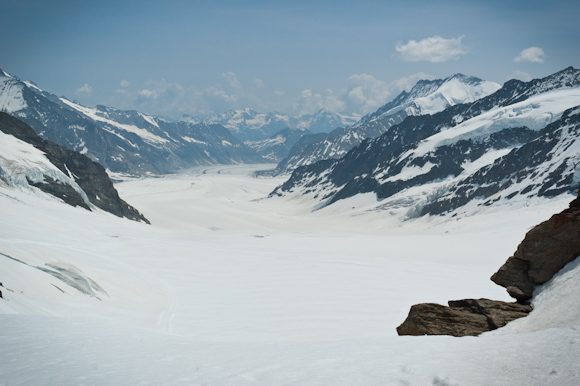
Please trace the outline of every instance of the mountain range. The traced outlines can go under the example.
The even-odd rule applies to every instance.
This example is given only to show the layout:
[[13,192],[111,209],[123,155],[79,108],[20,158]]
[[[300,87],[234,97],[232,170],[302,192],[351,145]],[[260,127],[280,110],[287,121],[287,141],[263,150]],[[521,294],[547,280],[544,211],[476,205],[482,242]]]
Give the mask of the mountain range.
[[30,81],[23,81],[0,70],[0,111],[6,112],[27,123],[43,138],[79,152],[98,162],[110,171],[138,175],[170,173],[180,169],[199,165],[220,164],[254,163],[266,162],[263,158],[235,137],[223,126],[215,124],[194,124],[186,122],[175,122],[134,111],[125,111],[104,106],[88,107],[42,90]]
[[[133,111],[125,111],[103,106],[91,108],[39,89],[33,82],[25,82],[0,70],[0,109],[29,124],[40,137],[85,155],[111,172],[141,175],[169,173],[196,165],[276,162],[284,157],[275,171],[279,173],[294,171],[286,182],[273,191],[271,196],[306,195],[314,199],[318,208],[361,194],[371,194],[378,200],[377,209],[402,212],[405,218],[473,210],[480,206],[539,196],[549,197],[576,190],[580,180],[578,129],[580,114],[580,71],[570,67],[547,77],[526,82],[511,79],[502,86],[473,77],[457,74],[444,79],[419,81],[409,92],[404,92],[375,112],[352,124],[354,119],[322,111],[312,116],[290,117],[275,113],[262,114],[250,109],[232,111],[203,120],[187,116],[176,122]],[[328,134],[321,132],[320,122],[345,125]],[[245,143],[233,135],[230,130],[247,139]]]
[[[578,190],[580,180],[580,70],[569,68],[544,78],[526,82],[510,80],[492,94],[472,102],[454,105],[432,115],[407,116],[401,123],[390,126],[380,137],[367,139],[339,159],[329,159],[297,168],[287,182],[277,188],[271,195],[307,195],[313,198],[319,207],[330,205],[359,194],[370,193],[375,197],[381,210],[398,211],[407,219],[419,216],[457,213],[516,199],[526,200],[537,196],[548,197]],[[379,123],[383,118],[380,110],[375,115]]]
[[366,115],[357,123],[349,127],[339,128],[332,131],[327,135],[319,135],[303,141],[299,143],[291,149],[287,157],[280,162],[275,170],[277,174],[289,173],[298,167],[310,164],[326,159],[337,159],[343,156],[350,150],[361,143],[364,139],[378,137],[394,125],[401,123],[408,116],[416,116],[437,113],[457,104],[473,102],[498,90],[501,86],[496,83],[482,80],[478,78],[461,74],[457,74],[444,79],[430,80],[421,80],[408,92],[404,91],[374,113]]
[[288,128],[301,131],[307,130],[313,133],[329,132],[337,128],[351,126],[358,122],[362,118],[358,115],[349,115],[332,112],[326,109],[320,109],[316,113],[293,116],[277,112],[261,113],[249,108],[238,110],[231,110],[224,113],[212,115],[206,118],[193,117],[185,114],[180,121],[196,123],[203,123],[208,125],[219,124],[230,130],[235,136],[243,141],[259,141],[270,138],[281,130]]
[[245,141],[245,144],[257,151],[262,157],[273,162],[278,162],[288,155],[293,146],[305,136],[309,136],[313,134],[308,130],[303,130],[286,128],[274,134],[269,138],[257,141]]

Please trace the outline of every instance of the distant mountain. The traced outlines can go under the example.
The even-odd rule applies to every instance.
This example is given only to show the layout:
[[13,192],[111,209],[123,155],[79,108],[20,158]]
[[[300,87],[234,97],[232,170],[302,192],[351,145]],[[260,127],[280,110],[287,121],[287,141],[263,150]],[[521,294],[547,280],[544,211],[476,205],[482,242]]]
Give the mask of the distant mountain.
[[294,130],[308,130],[314,133],[329,132],[339,127],[349,126],[357,122],[361,117],[357,115],[348,116],[343,114],[333,113],[325,109],[320,110],[314,114],[295,116],[291,116],[284,114],[275,112],[271,113],[260,113],[250,108],[240,110],[232,110],[225,113],[214,115],[204,119],[199,118],[186,115],[182,117],[181,121],[186,122],[212,124],[219,124],[227,128],[238,138],[244,141],[259,141],[270,138],[278,132],[288,127]]
[[409,116],[402,123],[393,126],[378,138],[366,140],[339,160],[326,160],[296,169],[288,181],[274,191],[273,195],[310,195],[320,205],[329,205],[362,193],[373,193],[380,202],[380,208],[389,211],[404,211],[406,217],[445,214],[505,202],[518,198],[525,200],[537,196],[549,197],[578,190],[580,181],[580,71],[571,67],[547,77],[526,82],[511,80],[495,93],[471,103],[455,105],[433,115]]
[[350,150],[361,143],[364,139],[377,137],[385,132],[392,126],[400,123],[408,116],[414,116],[437,113],[457,104],[469,103],[497,91],[501,86],[496,83],[485,81],[475,77],[457,74],[445,79],[435,80],[421,80],[408,92],[404,91],[377,111],[364,117],[354,126],[335,130],[325,137],[310,141],[302,147],[296,147],[290,152],[290,156],[280,162],[277,168],[277,173],[288,173],[300,166],[311,164],[324,159],[337,159],[343,156]]
[[103,106],[88,108],[64,98],[60,98],[39,88],[31,82],[24,82],[0,70],[0,110],[8,113],[28,123],[41,137],[85,154],[111,171],[142,175],[150,173],[154,174],[172,172],[179,169],[198,165],[266,162],[259,155],[236,138],[224,126],[181,122],[172,122],[135,111],[125,111]]
[[293,145],[297,142],[305,135],[311,134],[311,132],[307,130],[298,130],[287,128],[276,133],[267,139],[259,141],[247,141],[244,143],[258,152],[262,157],[273,162],[277,162],[286,157]]
[[120,198],[105,170],[102,166],[79,153],[68,149],[39,137],[30,126],[8,114],[0,112],[0,181],[10,187],[25,190],[32,190],[37,188],[44,192],[60,199],[71,206],[79,206],[88,210],[96,208],[109,212],[119,217],[123,217],[136,221],[149,223],[146,218]]

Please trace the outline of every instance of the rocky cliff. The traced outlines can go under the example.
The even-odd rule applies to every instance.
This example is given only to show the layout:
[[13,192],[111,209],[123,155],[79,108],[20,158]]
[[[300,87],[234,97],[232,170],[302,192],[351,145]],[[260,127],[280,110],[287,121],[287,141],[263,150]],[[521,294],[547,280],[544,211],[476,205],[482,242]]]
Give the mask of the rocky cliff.
[[[63,174],[71,179],[74,183],[67,183],[65,179],[58,179],[53,176],[45,175],[38,181],[33,181],[30,177],[26,176],[28,184],[56,197],[73,206],[79,206],[89,210],[91,205],[118,216],[137,221],[149,222],[141,213],[121,199],[108,176],[103,166],[93,161],[86,156],[39,137],[29,125],[5,113],[0,112],[0,131],[29,144],[44,153],[45,157]],[[1,170],[0,176],[8,174],[9,170]]]
[[548,220],[536,226],[528,232],[514,254],[490,279],[497,284],[506,288],[510,295],[521,302],[531,299],[535,287],[548,281],[567,264],[580,256],[580,196],[570,203],[569,208],[553,216]]

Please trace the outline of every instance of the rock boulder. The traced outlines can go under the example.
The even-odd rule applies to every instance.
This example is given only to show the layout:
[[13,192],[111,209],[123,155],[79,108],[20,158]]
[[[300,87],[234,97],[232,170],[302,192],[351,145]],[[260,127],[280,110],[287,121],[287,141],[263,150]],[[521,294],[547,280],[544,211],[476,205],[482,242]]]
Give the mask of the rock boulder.
[[576,198],[570,204],[569,208],[553,216],[548,220],[536,226],[528,232],[514,254],[490,279],[497,284],[506,288],[509,294],[520,302],[528,301],[532,297],[535,286],[545,283],[551,279],[555,274],[567,264],[580,256],[580,198]]
[[510,321],[526,316],[533,308],[528,305],[483,299],[465,299],[454,301],[449,301],[449,307],[432,303],[425,303],[412,306],[407,318],[397,329],[398,335],[440,335],[463,336],[476,336],[484,332],[493,330],[502,327]]

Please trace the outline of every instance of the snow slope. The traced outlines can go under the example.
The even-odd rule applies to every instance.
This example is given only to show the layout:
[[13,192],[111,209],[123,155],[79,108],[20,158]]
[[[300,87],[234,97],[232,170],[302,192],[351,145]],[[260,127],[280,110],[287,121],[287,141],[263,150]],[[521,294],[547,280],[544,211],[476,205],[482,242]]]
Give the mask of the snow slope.
[[455,76],[445,79],[442,85],[434,92],[428,95],[415,99],[411,105],[405,108],[406,115],[417,115],[434,114],[456,104],[469,103],[491,94],[500,89],[500,85],[496,83],[487,81],[471,81],[470,77],[465,77],[461,75],[455,75]]
[[29,185],[28,181],[36,183],[44,181],[46,176],[70,186],[80,195],[88,206],[92,206],[84,191],[78,185],[70,175],[66,175],[50,162],[43,152],[31,145],[18,139],[11,135],[6,134],[0,131],[0,184],[6,183],[9,187],[15,188],[44,196],[47,198],[57,199]]
[[473,102],[479,99],[492,94],[500,89],[502,86],[494,82],[485,81],[478,78],[461,74],[456,74],[444,79],[430,80],[421,80],[408,92],[403,92],[390,102],[373,113],[365,116],[357,126],[371,122],[376,122],[400,112],[404,112],[407,116],[430,115],[440,112],[454,105]]
[[[73,384],[109,385],[113,384],[310,385],[506,385],[574,385],[578,383],[580,344],[578,305],[567,303],[568,313],[556,319],[553,312],[563,307],[544,308],[542,297],[576,291],[568,275],[578,275],[578,266],[572,266],[537,295],[538,307],[529,317],[535,328],[521,328],[513,332],[487,334],[479,338],[423,337],[397,337],[394,328],[404,320],[411,304],[467,297],[487,297],[507,300],[507,293],[487,279],[516,248],[528,228],[567,206],[570,197],[537,201],[535,206],[488,211],[473,217],[419,219],[402,224],[383,214],[329,207],[312,214],[310,201],[297,198],[262,199],[281,179],[252,178],[253,167],[222,167],[201,168],[177,175],[126,181],[116,186],[123,198],[140,208],[153,224],[149,226],[102,213],[92,213],[8,187],[0,187],[0,278],[4,299],[0,299],[0,384],[18,385]],[[549,325],[541,325],[548,311],[552,319]]]

